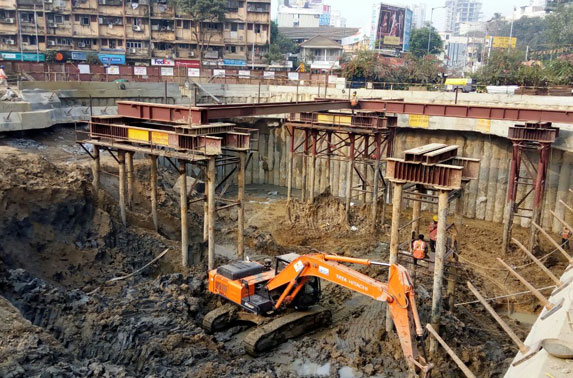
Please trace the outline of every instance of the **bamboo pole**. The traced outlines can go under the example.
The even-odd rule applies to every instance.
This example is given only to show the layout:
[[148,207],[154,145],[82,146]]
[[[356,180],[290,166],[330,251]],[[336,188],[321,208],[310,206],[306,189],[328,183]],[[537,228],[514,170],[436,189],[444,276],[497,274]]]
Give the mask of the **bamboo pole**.
[[474,378],[476,377],[467,367],[455,353],[439,335],[430,324],[426,324],[426,328],[430,333],[440,344],[446,351],[462,371],[466,377],[470,378]]

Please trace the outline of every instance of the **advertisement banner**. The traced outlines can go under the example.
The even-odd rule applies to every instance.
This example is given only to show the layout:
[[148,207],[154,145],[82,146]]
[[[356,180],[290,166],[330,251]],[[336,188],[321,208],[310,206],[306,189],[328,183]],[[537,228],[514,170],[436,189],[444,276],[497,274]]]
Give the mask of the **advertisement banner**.
[[77,65],[80,74],[90,74],[90,65],[86,64],[78,64],[78,67]]
[[71,60],[76,60],[85,61],[87,58],[87,53],[85,52],[72,51],[71,54]]
[[175,66],[178,67],[198,68],[200,68],[200,61],[198,60],[176,60],[175,62]]
[[34,53],[26,53],[4,52],[0,52],[0,58],[4,59],[5,60],[26,61],[39,62],[44,62],[45,60],[45,55],[42,53],[38,54]]
[[120,73],[119,66],[108,66],[106,69],[106,73],[109,75],[119,75]]
[[174,69],[171,67],[161,67],[161,71],[160,72],[161,76],[174,76]]
[[188,77],[200,77],[200,69],[198,68],[188,68]]
[[263,76],[266,79],[274,79],[275,77],[275,72],[271,71],[264,71]]
[[134,66],[134,75],[143,76],[147,76],[147,67],[141,66]]
[[410,21],[406,22],[406,8],[393,6],[385,4],[379,4],[374,7],[372,16],[371,29],[371,47],[379,49],[388,48],[398,48],[403,49],[404,37],[407,35],[409,39],[411,24],[411,14]]
[[248,70],[239,70],[239,78],[250,78],[250,71]]
[[288,80],[292,80],[297,81],[299,80],[299,73],[297,72],[289,72],[288,75]]
[[411,34],[412,24],[413,14],[412,10],[408,9],[406,9],[405,14],[405,22],[404,27],[403,44],[402,51],[407,53],[410,49],[410,44]]
[[223,69],[214,69],[213,72],[213,76],[218,77],[225,77],[225,70]]
[[125,55],[112,54],[108,54],[103,53],[99,54],[98,53],[98,58],[101,63],[104,64],[125,64]]
[[152,58],[151,61],[151,65],[154,66],[171,66],[171,67],[175,66],[175,61],[170,59],[162,58]]
[[224,59],[223,62],[224,65],[231,66],[238,66],[242,67],[247,65],[246,61],[237,59]]

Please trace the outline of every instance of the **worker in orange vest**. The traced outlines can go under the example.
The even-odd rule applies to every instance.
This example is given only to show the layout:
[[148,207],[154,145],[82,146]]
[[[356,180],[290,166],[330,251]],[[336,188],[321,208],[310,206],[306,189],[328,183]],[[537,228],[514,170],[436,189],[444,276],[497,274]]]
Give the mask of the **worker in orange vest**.
[[562,235],[562,245],[564,249],[568,250],[570,249],[569,242],[570,237],[571,239],[572,234],[571,230],[564,226],[563,228]]
[[438,221],[438,217],[434,214],[433,219],[433,220],[429,227],[430,241],[430,245],[431,251],[435,253],[435,248],[437,236]]
[[427,251],[427,244],[424,239],[424,235],[420,234],[418,237],[418,239],[413,242],[412,247],[412,254],[414,258],[414,263],[416,264],[418,259],[419,260],[423,259],[426,257]]

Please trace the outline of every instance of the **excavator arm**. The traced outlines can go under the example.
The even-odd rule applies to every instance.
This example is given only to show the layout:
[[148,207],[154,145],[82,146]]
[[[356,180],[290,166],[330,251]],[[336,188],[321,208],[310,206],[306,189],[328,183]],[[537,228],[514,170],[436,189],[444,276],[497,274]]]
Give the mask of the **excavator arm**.
[[[431,368],[417,352],[415,337],[423,334],[415,302],[413,286],[409,274],[405,268],[399,265],[378,263],[365,259],[358,259],[319,253],[314,253],[297,257],[271,280],[267,284],[267,289],[271,291],[287,285],[275,305],[277,309],[284,303],[288,303],[295,298],[307,277],[317,277],[368,296],[376,300],[388,303],[404,354],[410,365],[415,365],[426,371]],[[364,265],[389,265],[390,269],[388,283],[383,283],[340,263],[340,262],[353,263]]]

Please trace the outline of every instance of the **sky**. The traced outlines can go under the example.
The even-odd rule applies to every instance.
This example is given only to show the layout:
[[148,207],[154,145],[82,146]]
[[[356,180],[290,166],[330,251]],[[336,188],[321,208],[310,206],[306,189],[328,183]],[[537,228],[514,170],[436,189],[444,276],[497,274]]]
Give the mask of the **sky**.
[[[333,10],[339,10],[347,20],[347,27],[363,27],[367,33],[369,32],[370,16],[373,3],[381,2],[393,5],[404,6],[414,4],[426,4],[427,21],[429,21],[431,8],[445,5],[445,0],[411,0],[403,1],[397,0],[379,1],[371,0],[327,0],[327,4],[331,5]],[[529,4],[529,0],[482,0],[482,21],[488,20],[497,12],[503,15],[511,15],[514,6],[521,6]],[[444,9],[435,9],[433,17],[433,23],[436,28],[441,29],[446,14]],[[279,0],[272,0],[272,14],[273,20],[276,16],[277,8]]]

